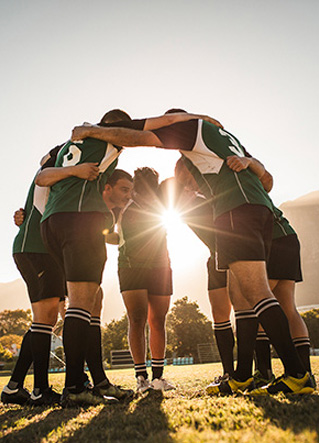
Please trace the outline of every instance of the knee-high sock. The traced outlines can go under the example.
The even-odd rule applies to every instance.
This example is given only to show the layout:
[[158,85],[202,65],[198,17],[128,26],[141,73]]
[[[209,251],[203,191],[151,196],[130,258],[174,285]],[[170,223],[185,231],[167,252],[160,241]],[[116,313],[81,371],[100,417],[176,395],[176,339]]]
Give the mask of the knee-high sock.
[[[9,384],[11,383],[12,388],[18,387],[22,387],[24,383],[24,380],[29,369],[32,363],[32,359],[31,336],[31,330],[29,329],[24,336],[21,346],[19,355],[18,359],[14,368],[10,379]],[[16,385],[12,385],[13,382]]]
[[217,323],[214,323],[214,332],[218,349],[223,367],[224,374],[228,374],[233,377],[234,369],[234,359],[233,355],[234,341],[234,336],[230,319],[229,321]]
[[38,388],[41,390],[48,388],[48,374],[50,355],[51,342],[52,330],[52,326],[47,324],[33,322],[31,326],[31,343],[33,360],[34,370],[34,388]]
[[237,365],[235,373],[235,377],[237,380],[244,381],[252,376],[253,357],[258,326],[258,321],[255,312],[252,310],[244,310],[240,311],[235,311],[237,344]]
[[153,381],[154,379],[162,377],[164,368],[164,358],[162,359],[158,359],[152,358],[152,363],[151,361],[152,369],[152,377]]
[[88,342],[86,358],[87,364],[93,380],[95,386],[102,382],[106,380],[108,381],[104,370],[102,361],[101,334],[101,329],[100,324],[101,322],[99,317],[91,317],[88,339]]
[[262,326],[269,338],[284,366],[286,373],[294,377],[300,377],[306,372],[300,360],[290,334],[288,321],[283,311],[278,302],[275,298],[268,298],[262,300],[255,305],[254,309]]
[[310,341],[309,337],[305,336],[303,337],[299,337],[292,339],[300,359],[306,371],[311,373],[310,354]]
[[63,333],[63,340],[66,363],[66,373],[65,386],[69,388],[74,388],[77,390],[81,390],[83,386],[83,369],[86,355],[88,338],[90,325],[90,313],[83,309],[73,307],[75,308],[68,308],[66,312]]
[[256,340],[255,349],[256,363],[256,367],[260,372],[265,379],[270,379],[272,374],[271,359],[271,354],[270,341],[266,333],[262,331],[263,332],[258,332]]

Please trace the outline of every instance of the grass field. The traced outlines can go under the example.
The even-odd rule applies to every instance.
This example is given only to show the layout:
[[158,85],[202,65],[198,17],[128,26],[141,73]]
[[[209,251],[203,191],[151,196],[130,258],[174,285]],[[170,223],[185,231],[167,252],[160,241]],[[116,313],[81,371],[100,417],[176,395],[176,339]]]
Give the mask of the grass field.
[[[285,397],[281,395],[274,397],[252,399],[244,396],[218,397],[210,397],[205,394],[204,389],[214,376],[219,375],[221,368],[220,364],[185,366],[168,366],[165,370],[165,377],[177,384],[177,390],[165,393],[151,392],[144,397],[136,398],[129,402],[115,405],[68,409],[39,407],[34,408],[14,406],[5,406],[0,403],[0,437],[2,442],[89,442],[150,442],[154,443],[177,442],[271,442],[319,442],[319,395]],[[111,382],[133,388],[135,383],[132,369],[108,371]],[[50,375],[50,381],[57,390],[62,390],[64,374]],[[314,373],[318,383],[319,379],[319,357],[312,357]],[[277,376],[281,371],[281,363],[274,359],[274,368]],[[9,377],[0,377],[0,389],[7,383]],[[28,375],[26,387],[32,389],[32,377]]]

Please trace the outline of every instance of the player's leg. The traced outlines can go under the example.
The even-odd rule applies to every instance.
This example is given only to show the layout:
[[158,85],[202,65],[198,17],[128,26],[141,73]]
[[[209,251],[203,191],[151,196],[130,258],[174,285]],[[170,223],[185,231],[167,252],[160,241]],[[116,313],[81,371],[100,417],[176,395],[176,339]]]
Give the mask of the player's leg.
[[255,364],[254,381],[256,387],[266,385],[274,379],[274,376],[272,372],[271,357],[271,352],[270,341],[267,335],[259,323],[255,346]]
[[272,290],[284,311],[287,317],[292,338],[299,356],[305,368],[309,372],[311,372],[310,359],[310,343],[308,330],[302,318],[297,310],[295,302],[295,281],[289,280],[282,280],[275,282],[271,280],[269,285],[274,286]]

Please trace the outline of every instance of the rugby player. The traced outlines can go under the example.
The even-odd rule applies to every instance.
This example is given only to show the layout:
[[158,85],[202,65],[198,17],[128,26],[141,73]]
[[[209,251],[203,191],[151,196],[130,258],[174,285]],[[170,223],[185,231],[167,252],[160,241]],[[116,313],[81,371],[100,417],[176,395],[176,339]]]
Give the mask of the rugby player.
[[[77,127],[73,130],[72,139],[77,140],[92,137],[125,146],[152,146],[169,149],[178,149],[189,159],[199,172],[195,178],[201,188],[210,189],[213,199],[218,259],[218,268],[229,269],[230,279],[235,281],[232,286],[240,289],[235,291],[236,303],[242,310],[244,305],[253,306],[259,320],[274,346],[285,367],[285,374],[273,383],[267,392],[272,393],[280,392],[311,393],[314,389],[310,374],[303,367],[291,338],[287,319],[277,300],[272,293],[268,283],[266,268],[266,260],[270,249],[273,224],[273,205],[257,176],[247,169],[237,172],[228,167],[226,158],[234,154],[243,157],[244,151],[238,139],[227,131],[205,121],[195,119],[154,130],[137,131],[126,128]],[[232,391],[245,390],[251,385],[252,377],[245,380],[232,379]]]

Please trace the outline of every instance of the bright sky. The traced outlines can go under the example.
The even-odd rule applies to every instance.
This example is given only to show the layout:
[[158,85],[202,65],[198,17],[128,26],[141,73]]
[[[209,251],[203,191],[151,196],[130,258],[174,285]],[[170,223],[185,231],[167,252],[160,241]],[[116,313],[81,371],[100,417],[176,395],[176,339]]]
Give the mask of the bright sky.
[[[1,152],[1,259],[0,282],[10,281],[20,277],[11,258],[11,245],[17,230],[11,221],[14,210],[24,205],[28,188],[37,169],[39,160],[50,148],[67,140],[72,127],[84,121],[96,122],[110,108],[123,108],[134,118],[158,115],[173,107],[209,114],[217,118],[239,138],[248,151],[261,160],[275,177],[275,185],[271,195],[277,205],[318,189],[318,141],[317,137],[319,92],[318,81],[319,2],[315,0],[298,1],[294,0],[226,0],[222,2],[213,0],[109,1],[55,0],[51,1],[35,0],[0,0],[1,110],[2,147]],[[145,148],[128,150],[121,155],[120,166],[132,173],[137,166],[147,165],[156,167],[162,179],[171,176],[178,154]],[[205,250],[195,241],[192,254],[205,254]],[[183,244],[190,244],[187,229]]]

